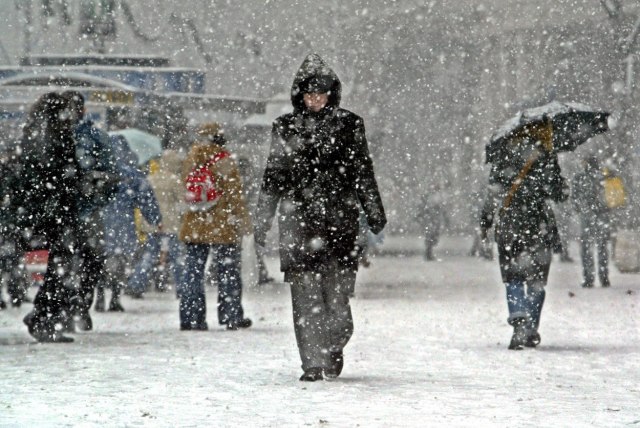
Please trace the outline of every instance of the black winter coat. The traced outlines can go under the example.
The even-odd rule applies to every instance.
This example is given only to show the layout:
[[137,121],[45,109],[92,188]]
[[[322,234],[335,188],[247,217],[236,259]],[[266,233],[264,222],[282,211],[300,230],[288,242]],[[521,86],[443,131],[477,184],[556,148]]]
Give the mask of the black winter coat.
[[[550,250],[558,251],[561,245],[554,214],[546,200],[558,202],[566,200],[568,196],[568,188],[562,175],[556,154],[543,153],[535,163],[516,192],[508,208],[502,208],[506,195],[531,152],[525,154],[515,153],[505,161],[493,165],[490,177],[490,191],[481,216],[481,227],[486,230],[494,224],[494,214],[498,213],[495,235],[500,257],[502,275],[505,282],[520,276],[519,266],[508,266],[516,261],[523,252],[534,254]],[[539,268],[548,271],[548,266],[539,266]]]
[[[386,217],[379,193],[369,152],[362,118],[349,111],[339,108],[340,94],[340,81],[318,56],[311,56],[306,59],[296,77],[292,90],[293,113],[280,116],[273,124],[272,143],[259,197],[255,230],[256,244],[263,245],[279,203],[279,217],[281,271],[286,273],[314,270],[333,258],[347,268],[357,269],[357,252],[356,243],[359,227],[359,207],[363,209],[369,226],[374,233],[379,233],[386,224]],[[309,112],[304,106],[300,86],[312,76],[329,76],[334,81],[328,105],[318,113]]]

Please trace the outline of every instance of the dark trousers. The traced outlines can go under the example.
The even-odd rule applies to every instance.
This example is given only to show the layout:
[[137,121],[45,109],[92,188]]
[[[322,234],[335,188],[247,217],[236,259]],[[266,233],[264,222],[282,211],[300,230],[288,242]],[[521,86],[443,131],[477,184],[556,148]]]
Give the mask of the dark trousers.
[[212,253],[212,268],[215,282],[218,287],[218,303],[217,308],[219,324],[236,324],[245,317],[241,303],[242,288],[240,256],[240,246],[233,244],[188,244],[185,263],[185,270],[184,274],[185,282],[182,288],[179,309],[181,326],[196,328],[206,325],[206,302],[204,280],[206,263],[210,252]]
[[302,369],[331,367],[330,352],[341,352],[351,338],[354,329],[349,297],[354,290],[356,271],[351,268],[342,268],[334,261],[316,271],[298,272],[286,276],[291,282],[294,328],[302,364]]
[[74,266],[74,254],[78,253],[77,237],[75,227],[53,227],[46,229],[46,238],[49,250],[49,255],[43,283],[35,297],[33,312],[36,318],[36,322],[43,331],[52,332],[56,325],[64,323],[71,315],[70,301],[72,297],[78,294],[77,288],[79,283]]
[[593,252],[593,247],[595,243],[598,260],[598,275],[601,283],[608,284],[608,274],[609,254],[607,245],[609,240],[608,233],[601,232],[595,233],[591,228],[583,228],[581,235],[581,256],[583,268],[584,283],[592,285],[595,279],[594,270],[595,270]]

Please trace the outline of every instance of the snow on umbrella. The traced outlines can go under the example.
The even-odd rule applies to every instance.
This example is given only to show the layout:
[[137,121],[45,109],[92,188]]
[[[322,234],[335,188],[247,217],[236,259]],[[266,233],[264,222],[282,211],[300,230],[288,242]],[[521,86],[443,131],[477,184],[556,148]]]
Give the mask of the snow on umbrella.
[[607,118],[611,113],[596,109],[583,104],[570,102],[564,103],[554,101],[545,105],[524,110],[520,112],[514,117],[505,122],[492,136],[486,147],[486,162],[491,163],[496,162],[504,157],[506,145],[515,138],[526,136],[530,128],[534,125],[543,123],[546,118],[550,119],[553,129],[553,150],[557,152],[566,151],[572,151],[596,135],[608,131]]
[[143,165],[152,159],[161,155],[162,153],[162,147],[160,138],[154,135],[136,128],[128,128],[126,129],[109,132],[109,135],[119,135],[125,138],[131,150],[137,155],[139,165]]

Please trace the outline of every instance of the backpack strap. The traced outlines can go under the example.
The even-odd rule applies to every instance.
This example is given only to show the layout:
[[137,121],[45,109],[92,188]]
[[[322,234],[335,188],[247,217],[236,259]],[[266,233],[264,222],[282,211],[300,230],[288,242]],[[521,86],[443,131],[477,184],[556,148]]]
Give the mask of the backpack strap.
[[501,212],[502,214],[510,206],[517,191],[521,186],[524,180],[532,168],[534,163],[538,160],[541,155],[540,151],[536,151],[533,155],[529,157],[525,164],[519,172],[516,178],[513,182],[508,192],[503,201]]
[[225,150],[222,150],[209,159],[203,166],[207,167],[207,168],[211,166],[220,160],[226,158],[230,156],[230,153]]

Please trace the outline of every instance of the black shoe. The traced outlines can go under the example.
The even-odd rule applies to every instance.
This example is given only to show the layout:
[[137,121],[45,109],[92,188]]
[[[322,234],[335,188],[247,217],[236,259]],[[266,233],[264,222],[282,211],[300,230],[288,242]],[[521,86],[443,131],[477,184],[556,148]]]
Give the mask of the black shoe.
[[181,324],[180,326],[180,330],[183,331],[208,331],[208,325],[205,321],[205,323],[199,324]]
[[525,344],[527,337],[527,333],[524,319],[518,319],[511,322],[514,327],[514,331],[508,348],[510,350],[520,350],[524,349]]
[[541,338],[538,332],[534,331],[528,333],[524,346],[533,348],[537,347],[540,343],[541,342]]
[[252,320],[248,318],[244,318],[236,322],[228,323],[226,328],[228,329],[226,330],[233,330],[244,329],[248,328],[252,326]]
[[610,282],[608,278],[603,278],[605,279],[601,279],[601,286],[605,288],[607,288],[611,286]]
[[4,300],[0,300],[0,310],[3,310],[7,308],[7,306]]
[[124,312],[125,310],[118,300],[113,300],[110,302],[109,309],[107,309],[111,312]]
[[593,282],[585,281],[581,284],[582,288],[593,288],[594,286]]
[[314,382],[319,380],[323,380],[323,372],[322,368],[310,368],[306,370],[305,370],[304,374],[300,377],[300,381],[310,382]]
[[344,361],[343,352],[339,351],[340,352],[331,352],[330,356],[331,360],[331,367],[325,371],[325,375],[329,378],[337,378],[341,373],[344,365]]
[[53,322],[48,320],[44,322],[37,321],[35,313],[31,312],[23,318],[23,322],[28,328],[29,334],[41,343],[70,343],[74,341],[74,339],[63,335],[61,331],[56,331]]
[[75,320],[75,325],[78,330],[83,331],[89,331],[93,330],[93,326],[91,317],[90,317],[89,313],[84,313],[74,318],[76,319]]

